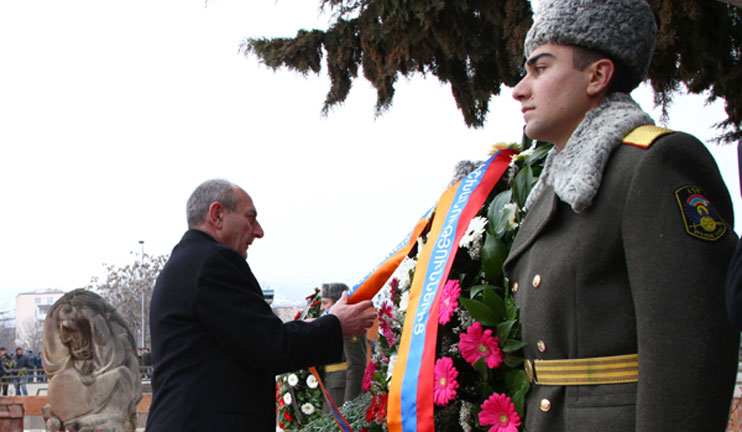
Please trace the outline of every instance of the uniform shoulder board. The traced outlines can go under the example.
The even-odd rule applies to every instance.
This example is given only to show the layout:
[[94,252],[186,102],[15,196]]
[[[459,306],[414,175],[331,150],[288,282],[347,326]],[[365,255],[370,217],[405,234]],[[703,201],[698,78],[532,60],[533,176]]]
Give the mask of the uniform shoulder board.
[[646,149],[659,137],[668,134],[675,132],[669,129],[659,127],[652,125],[643,125],[634,129],[625,136],[622,143]]

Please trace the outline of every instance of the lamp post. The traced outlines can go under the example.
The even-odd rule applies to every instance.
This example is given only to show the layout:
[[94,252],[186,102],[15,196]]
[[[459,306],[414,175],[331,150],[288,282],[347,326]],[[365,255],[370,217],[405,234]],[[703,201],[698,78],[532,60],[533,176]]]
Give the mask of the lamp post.
[[[141,292],[141,322],[140,343],[140,347],[143,348],[145,347],[144,342],[145,325],[144,304],[144,285]],[[141,263],[140,274],[143,278],[144,262],[144,240],[139,240],[139,244],[141,245],[141,252],[140,261]]]

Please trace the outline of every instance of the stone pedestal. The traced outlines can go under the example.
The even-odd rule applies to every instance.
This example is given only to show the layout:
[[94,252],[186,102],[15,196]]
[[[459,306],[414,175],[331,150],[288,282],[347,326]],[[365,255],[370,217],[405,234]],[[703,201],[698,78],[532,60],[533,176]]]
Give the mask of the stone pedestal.
[[23,432],[24,428],[23,420],[24,416],[24,408],[22,403],[0,403],[0,432]]

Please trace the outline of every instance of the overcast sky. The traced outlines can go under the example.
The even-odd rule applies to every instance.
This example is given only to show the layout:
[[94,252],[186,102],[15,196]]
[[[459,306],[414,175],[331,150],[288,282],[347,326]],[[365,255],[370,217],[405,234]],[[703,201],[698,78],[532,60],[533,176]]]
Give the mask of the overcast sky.
[[[168,254],[185,230],[185,203],[192,190],[206,178],[223,177],[240,185],[253,197],[266,235],[250,247],[248,261],[262,284],[289,298],[299,298],[321,282],[335,281],[355,284],[410,230],[415,222],[437,199],[450,179],[455,162],[464,159],[485,159],[492,143],[519,141],[523,119],[507,88],[492,103],[486,127],[477,130],[467,129],[448,88],[433,78],[400,80],[392,109],[379,118],[374,118],[375,91],[362,79],[355,82],[348,101],[325,118],[319,112],[330,82],[322,75],[305,77],[290,71],[274,72],[237,52],[243,37],[293,36],[299,28],[325,28],[329,19],[318,14],[319,0],[223,0],[206,3],[202,0],[89,1],[26,0],[0,2],[0,182],[4,204],[0,222],[5,228],[0,253],[0,301],[21,292],[42,289],[69,290],[87,285],[92,276],[102,275],[103,263],[125,265],[133,261],[143,239],[145,254]],[[678,97],[668,127],[689,131],[705,141],[718,134],[709,126],[725,117],[721,103],[705,107],[701,97]],[[734,199],[737,214],[741,213],[735,148],[712,148]],[[656,118],[649,92],[642,88],[633,95]]]

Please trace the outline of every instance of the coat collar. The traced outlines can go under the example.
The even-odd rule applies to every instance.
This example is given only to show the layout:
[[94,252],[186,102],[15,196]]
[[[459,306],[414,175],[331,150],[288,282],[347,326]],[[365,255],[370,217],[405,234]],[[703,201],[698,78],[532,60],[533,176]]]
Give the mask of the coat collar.
[[530,246],[545,228],[550,220],[554,217],[559,200],[551,186],[546,186],[527,214],[515,238],[510,252],[504,264],[504,268],[507,269],[509,264],[514,260],[526,249]]
[[599,189],[606,164],[613,150],[620,145],[624,136],[639,125],[653,124],[652,120],[628,94],[615,93],[604,98],[599,105],[586,113],[585,117],[569,138],[563,150],[552,149],[547,157],[543,171],[526,202],[525,209],[530,209],[547,186],[552,187],[558,197],[572,207],[573,211],[580,213],[590,206]]

